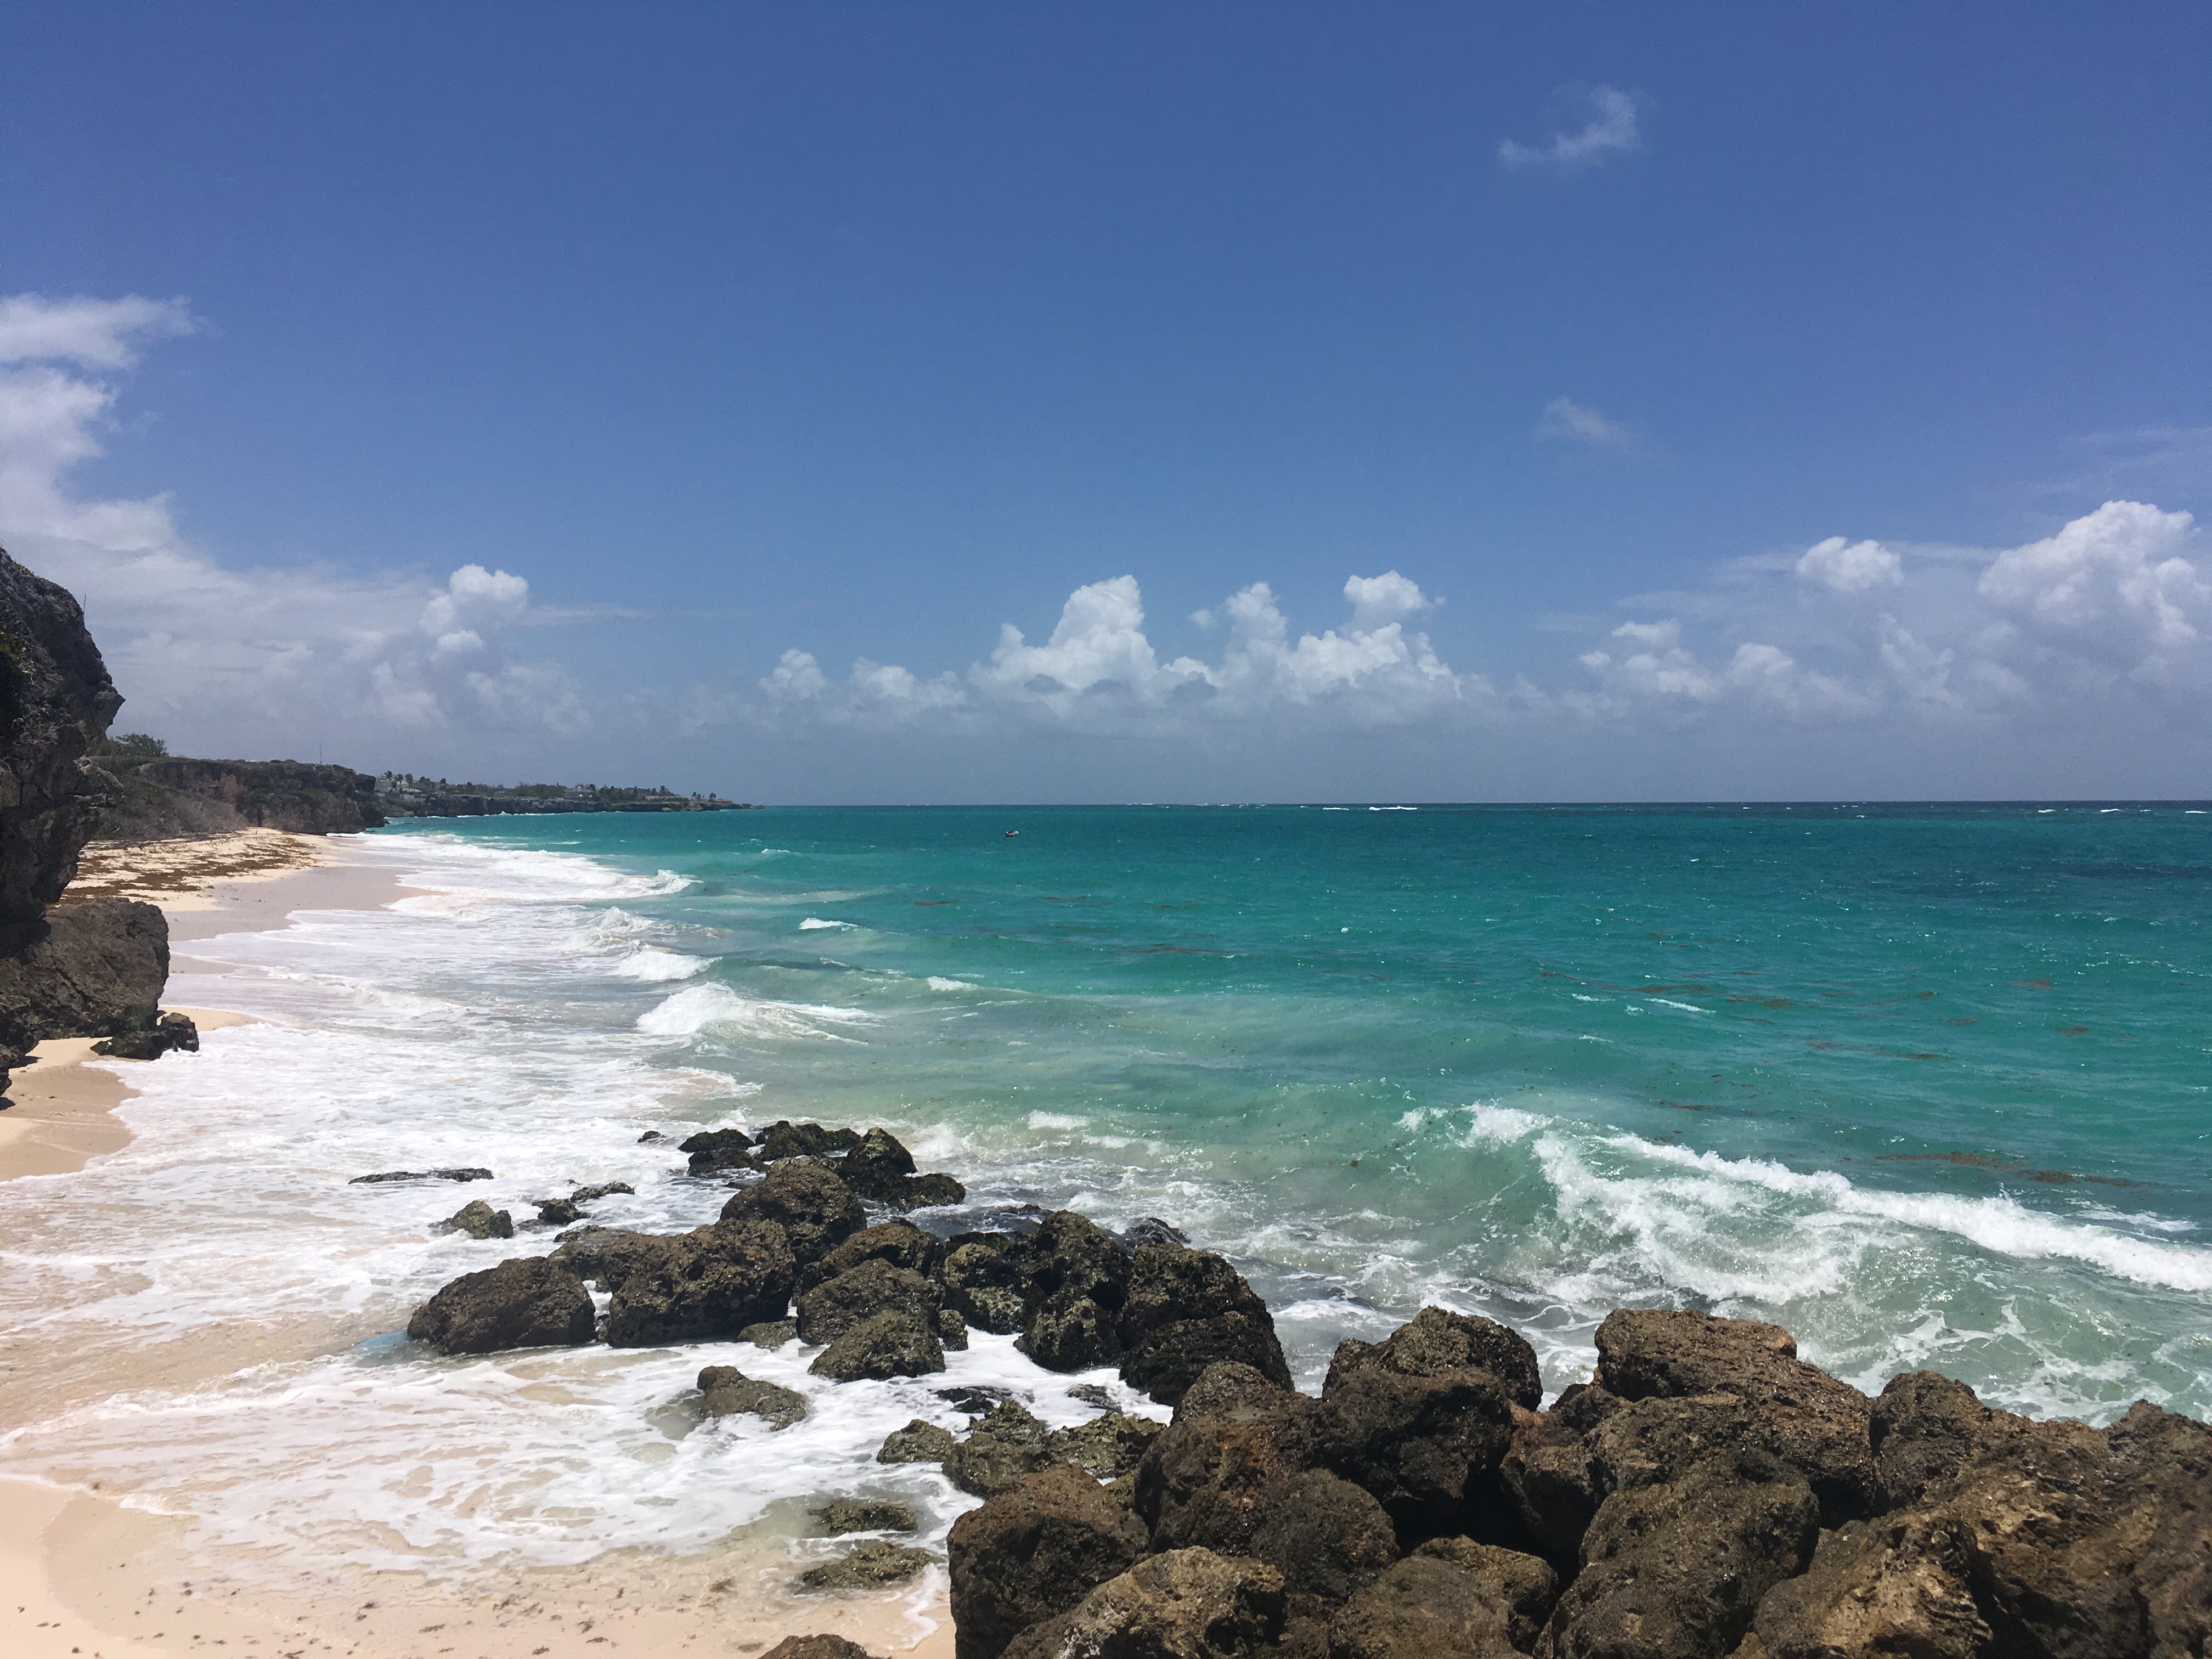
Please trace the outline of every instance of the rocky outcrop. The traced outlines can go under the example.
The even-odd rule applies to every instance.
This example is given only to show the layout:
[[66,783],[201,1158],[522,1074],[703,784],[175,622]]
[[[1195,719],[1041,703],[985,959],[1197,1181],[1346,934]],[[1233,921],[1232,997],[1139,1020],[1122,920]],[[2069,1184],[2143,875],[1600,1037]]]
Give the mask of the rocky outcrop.
[[599,1280],[606,1284],[613,1261],[621,1262],[607,1316],[605,1340],[616,1347],[657,1346],[672,1342],[732,1339],[750,1325],[781,1317],[788,1305],[798,1267],[785,1230],[770,1220],[729,1219],[620,1255],[601,1250]]
[[1127,1571],[1145,1553],[1145,1527],[1115,1496],[1079,1471],[1062,1466],[1026,1476],[1013,1487],[955,1521],[948,1544],[957,1659],[993,1659],[1021,1632],[1074,1609],[1094,1588]]
[[827,1164],[808,1157],[781,1160],[763,1180],[729,1200],[720,1213],[724,1222],[766,1221],[781,1227],[796,1266],[815,1262],[867,1224],[860,1201]]
[[594,1320],[591,1298],[579,1280],[543,1257],[506,1260],[494,1268],[462,1276],[443,1287],[410,1317],[406,1334],[446,1354],[473,1354],[527,1347],[580,1345],[592,1340]]
[[152,1060],[171,1052],[198,1052],[199,1046],[198,1027],[191,1018],[179,1012],[161,1013],[151,1029],[129,1030],[94,1043],[91,1049],[95,1054],[139,1060]]
[[102,763],[119,782],[112,801],[99,816],[97,839],[131,842],[222,833],[254,826],[312,835],[356,833],[387,822],[377,801],[374,777],[340,766],[281,760],[258,762],[174,757],[106,757]]
[[472,1200],[441,1224],[444,1230],[460,1232],[474,1240],[512,1239],[514,1231],[510,1212],[495,1210],[483,1200]]
[[88,759],[123,702],[84,624],[81,608],[68,592],[0,552],[0,929],[38,922],[75,876],[79,852],[94,834],[100,812],[117,793],[115,779]]
[[786,1428],[805,1419],[809,1413],[804,1396],[793,1390],[748,1376],[733,1366],[708,1366],[700,1371],[696,1383],[702,1394],[702,1409],[708,1418],[746,1414],[761,1417],[773,1431]]
[[49,1037],[91,1036],[106,1037],[154,1030],[168,970],[167,919],[155,905],[106,897],[55,910],[46,919],[21,924],[9,930],[13,946],[0,955],[0,1046],[20,1052]]

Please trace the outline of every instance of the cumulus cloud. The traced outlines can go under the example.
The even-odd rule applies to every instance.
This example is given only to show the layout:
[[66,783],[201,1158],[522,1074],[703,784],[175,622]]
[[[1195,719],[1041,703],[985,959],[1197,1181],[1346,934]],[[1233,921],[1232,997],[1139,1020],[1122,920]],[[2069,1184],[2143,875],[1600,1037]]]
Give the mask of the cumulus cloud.
[[308,732],[356,732],[364,727],[576,732],[589,719],[577,686],[557,664],[519,659],[511,649],[518,631],[564,617],[532,604],[524,577],[471,562],[441,580],[408,571],[361,577],[323,566],[238,571],[199,550],[179,532],[167,497],[88,499],[70,488],[70,469],[100,454],[119,389],[102,374],[130,367],[145,343],[196,327],[183,301],[15,296],[0,301],[0,544],[79,597],[129,707],[124,722],[184,738],[253,732],[257,741],[300,744]]
[[1626,449],[1632,446],[1632,434],[1624,427],[1595,410],[1562,396],[1547,405],[1534,432],[1538,441],[1573,442],[1601,448]]
[[1796,574],[1838,593],[1862,592],[1879,586],[1901,586],[1903,580],[1902,563],[1898,555],[1872,539],[1852,543],[1839,536],[1828,538],[1807,550],[1795,563]]
[[767,708],[777,714],[866,726],[923,724],[951,729],[1037,726],[1124,735],[1214,730],[1260,718],[1303,720],[1337,728],[1395,725],[1488,697],[1487,683],[1455,672],[1407,621],[1439,604],[1395,569],[1373,576],[1352,575],[1343,590],[1352,612],[1342,628],[1296,637],[1267,582],[1251,584],[1202,616],[1225,625],[1228,637],[1218,661],[1182,655],[1163,660],[1147,635],[1140,586],[1130,574],[1084,586],[1070,594],[1049,636],[1034,645],[1016,624],[1004,623],[993,653],[959,674],[947,671],[928,678],[861,658],[842,681],[830,678],[811,653],[790,649],[757,687]]
[[[1953,549],[1911,564],[1899,550],[1875,541],[1829,537],[1792,560],[1738,562],[1726,586],[1698,597],[1706,641],[1692,644],[1680,617],[1622,624],[1607,644],[1582,655],[1584,685],[1563,696],[1562,705],[1599,718],[1633,720],[1644,712],[1674,720],[1744,703],[1794,720],[1898,718],[2089,718],[2119,693],[2198,693],[2212,685],[2212,591],[2201,562],[2211,550],[2190,515],[2133,501],[2111,501],[2034,543],[1971,556]],[[1790,590],[1773,584],[1784,569],[1797,579]]]
[[1606,84],[1593,88],[1587,96],[1593,113],[1588,123],[1577,131],[1556,133],[1547,143],[1531,147],[1510,139],[1501,141],[1498,149],[1499,163],[1510,170],[1542,165],[1563,170],[1576,170],[1598,165],[1613,153],[1635,150],[1641,146],[1638,103],[1633,96]]

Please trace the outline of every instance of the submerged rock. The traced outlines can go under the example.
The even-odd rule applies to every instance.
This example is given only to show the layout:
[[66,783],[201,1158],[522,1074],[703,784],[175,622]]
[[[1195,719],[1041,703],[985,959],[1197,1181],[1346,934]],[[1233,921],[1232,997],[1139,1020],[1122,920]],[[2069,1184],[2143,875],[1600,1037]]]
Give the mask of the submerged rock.
[[750,1377],[733,1366],[708,1366],[700,1371],[696,1382],[702,1395],[702,1409],[710,1418],[747,1413],[763,1418],[773,1431],[787,1428],[806,1418],[808,1408],[804,1396],[793,1389]]
[[799,1575],[799,1585],[809,1590],[825,1592],[878,1589],[913,1579],[933,1562],[933,1558],[923,1550],[896,1545],[885,1540],[862,1543],[838,1560],[810,1569]]
[[472,1167],[444,1167],[424,1170],[400,1170],[380,1172],[352,1178],[349,1184],[378,1184],[436,1180],[465,1182],[494,1178],[494,1172],[488,1168]]
[[886,1500],[841,1500],[828,1504],[818,1515],[825,1532],[832,1535],[869,1531],[915,1532],[920,1524],[915,1510],[905,1504]]
[[811,1364],[810,1373],[838,1381],[880,1380],[940,1372],[946,1369],[943,1348],[931,1324],[912,1311],[896,1310],[873,1315],[845,1331]]
[[406,1334],[447,1354],[481,1353],[524,1347],[581,1345],[592,1340],[594,1321],[592,1300],[579,1279],[543,1257],[505,1261],[494,1268],[460,1276],[443,1287],[411,1316]]
[[538,1224],[544,1226],[567,1226],[574,1224],[581,1218],[581,1210],[573,1200],[564,1198],[555,1198],[534,1201]]
[[875,1457],[878,1463],[941,1462],[953,1453],[959,1443],[950,1429],[915,1418],[904,1427],[888,1435]]
[[502,1210],[495,1211],[484,1200],[471,1200],[440,1225],[447,1230],[461,1232],[476,1240],[507,1239],[514,1237],[514,1229],[509,1212]]
[[948,1545],[957,1659],[994,1659],[1017,1634],[1076,1607],[1094,1587],[1127,1571],[1146,1547],[1145,1528],[1127,1507],[1080,1471],[1062,1466],[1032,1474],[955,1521]]

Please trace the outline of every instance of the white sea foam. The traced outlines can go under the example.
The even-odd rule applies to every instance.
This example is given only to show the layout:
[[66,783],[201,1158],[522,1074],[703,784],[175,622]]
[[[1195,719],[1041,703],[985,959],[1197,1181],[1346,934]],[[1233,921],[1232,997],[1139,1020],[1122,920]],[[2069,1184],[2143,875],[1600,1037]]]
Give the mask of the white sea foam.
[[643,946],[620,958],[611,965],[611,971],[618,977],[649,983],[679,981],[695,976],[712,966],[710,960],[657,947]]
[[1087,1127],[1090,1120],[1084,1116],[1033,1110],[1028,1115],[1028,1126],[1034,1130],[1079,1130]]
[[926,982],[930,989],[940,992],[951,992],[972,990],[980,988],[974,984],[956,979],[931,975],[927,977]]
[[746,998],[724,986],[713,983],[686,988],[636,1018],[635,1029],[650,1036],[692,1036],[712,1028],[752,1039],[795,1038],[844,1041],[858,1040],[823,1027],[875,1024],[879,1017],[861,1009]]
[[808,917],[800,921],[799,927],[801,931],[848,928],[854,928],[858,925],[840,921]]

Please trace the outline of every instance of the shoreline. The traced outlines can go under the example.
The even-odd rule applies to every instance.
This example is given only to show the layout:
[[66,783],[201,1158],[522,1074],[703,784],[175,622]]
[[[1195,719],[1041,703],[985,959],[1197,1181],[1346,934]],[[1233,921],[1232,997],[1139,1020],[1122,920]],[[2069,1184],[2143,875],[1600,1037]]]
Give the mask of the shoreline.
[[[801,1600],[770,1587],[790,1574],[791,1540],[764,1525],[739,1528],[718,1547],[682,1556],[618,1548],[570,1567],[445,1562],[433,1573],[354,1569],[335,1560],[312,1569],[276,1569],[194,1546],[190,1517],[158,1513],[159,1495],[115,1495],[0,1475],[0,1627],[9,1651],[33,1659],[139,1659],[227,1645],[368,1654],[475,1654],[481,1659],[579,1658],[627,1645],[655,1650],[756,1655],[787,1635],[836,1632],[879,1655],[951,1659],[952,1631],[942,1568],[897,1595]],[[102,849],[82,897],[108,893],[159,903],[171,921],[173,989],[190,988],[196,1003],[163,1003],[191,1015],[204,1034],[258,1022],[217,1006],[218,988],[182,981],[220,979],[236,970],[196,942],[284,927],[300,909],[380,909],[413,894],[389,868],[349,860],[344,848],[319,838],[255,830],[240,835]],[[15,1179],[69,1175],[132,1142],[115,1109],[134,1097],[130,1066],[191,1060],[109,1061],[82,1037],[39,1044],[38,1063],[16,1073],[10,1109],[0,1112],[0,1195]],[[193,1369],[210,1379],[278,1356],[245,1337]],[[356,1338],[336,1328],[298,1332],[317,1352]],[[112,1379],[118,1393],[148,1382],[137,1374]],[[937,1626],[917,1643],[914,1614]]]

